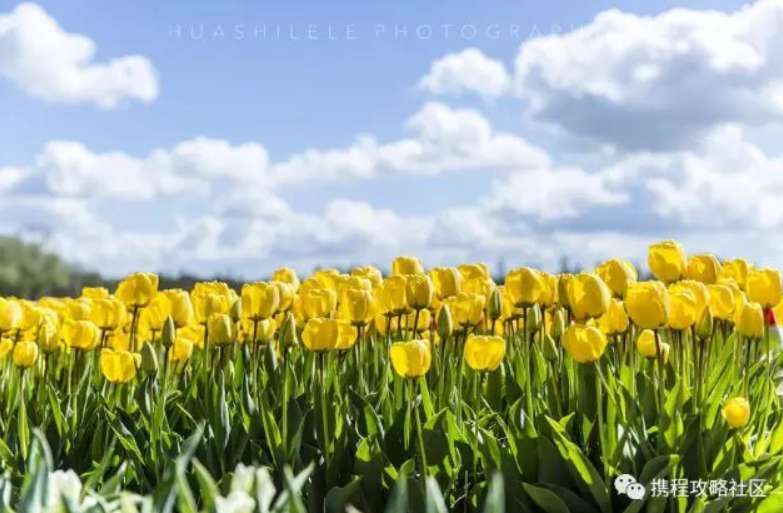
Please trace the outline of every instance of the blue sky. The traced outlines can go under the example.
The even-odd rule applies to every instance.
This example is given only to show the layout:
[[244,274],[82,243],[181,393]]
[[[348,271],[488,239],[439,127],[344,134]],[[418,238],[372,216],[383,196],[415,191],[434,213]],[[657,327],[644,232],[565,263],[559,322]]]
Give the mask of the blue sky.
[[[783,63],[772,49],[783,43],[783,1],[769,0],[746,5],[740,2],[570,2],[454,1],[402,2],[116,1],[0,3],[0,232],[43,238],[49,247],[83,266],[114,275],[138,269],[260,276],[287,262],[305,272],[316,265],[385,264],[397,253],[417,253],[434,265],[472,259],[557,267],[561,254],[587,266],[617,253],[641,261],[648,242],[675,235],[690,249],[773,262],[783,249],[774,236],[783,226],[781,159],[776,146],[783,117]],[[267,38],[252,33],[262,26]]]

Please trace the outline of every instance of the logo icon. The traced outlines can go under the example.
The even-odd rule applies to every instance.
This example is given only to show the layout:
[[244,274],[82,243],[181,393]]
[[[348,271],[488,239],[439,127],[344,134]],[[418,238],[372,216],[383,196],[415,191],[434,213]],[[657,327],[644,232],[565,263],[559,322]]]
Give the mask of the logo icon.
[[645,487],[637,482],[636,478],[628,474],[624,474],[617,477],[614,483],[615,489],[619,495],[625,495],[634,500],[640,500],[644,498],[646,491]]

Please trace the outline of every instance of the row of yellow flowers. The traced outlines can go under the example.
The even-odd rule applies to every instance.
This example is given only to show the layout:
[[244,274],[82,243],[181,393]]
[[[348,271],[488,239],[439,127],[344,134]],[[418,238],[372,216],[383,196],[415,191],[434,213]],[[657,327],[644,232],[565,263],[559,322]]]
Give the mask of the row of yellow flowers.
[[[629,330],[631,323],[642,330],[635,341],[640,355],[667,363],[671,347],[657,338],[657,329],[712,331],[715,321],[732,324],[744,339],[760,339],[764,332],[764,310],[782,310],[780,273],[773,269],[757,269],[742,259],[722,261],[709,253],[687,257],[681,246],[671,240],[651,245],[647,263],[656,281],[639,281],[636,268],[623,258],[602,262],[593,272],[556,275],[525,267],[510,270],[500,286],[495,283],[486,264],[472,264],[426,270],[419,259],[400,256],[392,262],[391,275],[384,277],[377,267],[357,267],[346,275],[334,269],[321,269],[302,281],[291,268],[276,269],[270,281],[245,284],[238,293],[221,282],[197,283],[192,291],[160,289],[156,274],[135,273],[122,281],[113,294],[102,288],[85,288],[80,298],[43,298],[35,302],[0,297],[0,359],[11,353],[14,366],[24,369],[34,367],[42,354],[100,349],[100,369],[111,383],[127,383],[135,378],[143,344],[163,344],[171,362],[187,362],[195,349],[248,342],[255,346],[272,343],[282,356],[299,338],[309,351],[349,350],[371,330],[382,336],[395,333],[399,340],[389,348],[393,367],[403,377],[421,376],[430,369],[432,348],[453,333],[464,333],[463,357],[471,369],[488,372],[499,368],[506,350],[503,334],[509,329],[537,325],[562,343],[564,350],[578,363],[590,363],[602,357],[608,343]],[[740,426],[747,402],[739,398],[727,404],[729,422]]]

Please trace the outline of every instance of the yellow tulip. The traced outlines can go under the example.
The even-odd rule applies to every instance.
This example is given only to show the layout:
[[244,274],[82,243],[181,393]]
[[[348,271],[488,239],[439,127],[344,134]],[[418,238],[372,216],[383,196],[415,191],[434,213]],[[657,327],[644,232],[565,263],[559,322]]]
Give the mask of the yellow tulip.
[[90,320],[100,328],[107,330],[113,330],[118,328],[124,324],[126,319],[126,308],[123,302],[111,297],[94,300],[90,312]]
[[432,282],[428,276],[422,274],[420,275],[410,275],[406,276],[406,300],[409,307],[415,310],[420,310],[428,307],[432,301],[434,292]]
[[418,258],[409,256],[399,256],[392,261],[392,275],[407,275],[424,274],[424,270],[422,262]]
[[697,315],[696,300],[695,296],[691,290],[678,290],[669,293],[670,307],[668,322],[669,327],[676,330],[686,330],[693,326],[698,320]]
[[330,314],[336,308],[337,300],[336,291],[328,288],[323,288],[307,287],[301,292],[300,297],[301,307],[304,318],[307,319],[318,317],[324,317]]
[[606,284],[614,295],[620,298],[624,297],[625,292],[629,284],[636,282],[638,275],[634,266],[626,260],[622,259],[612,259],[602,263],[594,271]]
[[177,330],[177,337],[183,337],[192,341],[198,347],[203,349],[205,340],[206,332],[205,325],[199,324],[192,324]]
[[553,306],[558,303],[559,299],[558,295],[559,293],[559,288],[558,286],[559,280],[557,276],[552,274],[541,271],[540,274],[545,286],[545,292],[539,297],[538,304],[543,308],[547,308]]
[[116,351],[109,349],[102,349],[100,356],[100,367],[104,376],[110,383],[117,384],[121,384],[131,382],[135,377],[137,372],[136,363],[136,359],[133,354],[126,351]]
[[747,338],[759,338],[763,335],[764,319],[762,308],[758,303],[752,302],[744,302],[735,312],[734,317],[734,321],[737,331],[743,336]]
[[157,293],[142,314],[142,323],[145,328],[157,332],[162,331],[165,323],[171,312],[171,304],[168,296],[162,293]]
[[16,330],[22,322],[23,311],[21,306],[16,300],[10,299],[0,298],[0,334]]
[[172,346],[169,350],[169,360],[179,362],[188,360],[192,355],[194,344],[193,340],[184,336],[178,334]]
[[278,287],[272,284],[263,282],[252,283],[244,284],[241,291],[241,302],[243,315],[254,321],[257,321],[270,318],[276,313],[280,303],[280,297]]
[[692,255],[688,260],[685,274],[688,279],[694,280],[708,285],[716,283],[721,272],[721,265],[717,258],[711,254]]
[[499,336],[492,336],[470,335],[464,347],[464,357],[466,362],[471,369],[475,371],[495,371],[499,367],[503,360],[505,353],[505,340]]
[[723,415],[731,429],[739,429],[745,427],[749,423],[751,411],[749,403],[747,399],[740,397],[735,397],[726,402],[723,409]]
[[734,281],[739,286],[741,290],[745,290],[746,286],[748,273],[751,267],[746,260],[737,258],[732,260],[724,261],[721,268],[720,278],[723,280],[729,279]]
[[444,301],[444,304],[448,305],[452,315],[454,324],[463,329],[468,327],[477,325],[481,320],[483,315],[485,303],[485,297],[478,294],[461,292],[455,296]]
[[562,273],[557,276],[558,280],[558,302],[561,306],[565,308],[570,309],[568,294],[568,290],[570,283],[574,277],[571,273]]
[[625,309],[623,302],[615,298],[612,298],[606,312],[597,320],[597,325],[600,330],[607,335],[613,335],[623,333],[628,329],[629,323],[629,317]]
[[109,298],[110,294],[107,288],[101,287],[83,287],[81,297],[96,301]]
[[293,286],[295,292],[300,288],[300,281],[297,275],[296,271],[289,267],[282,267],[277,269],[273,273],[272,280],[274,281],[287,283]]
[[709,291],[707,287],[704,283],[698,281],[687,279],[669,285],[668,289],[670,293],[687,290],[693,293],[696,305],[696,316],[697,320],[701,319],[704,312],[708,307],[710,303]]
[[775,269],[755,269],[749,271],[747,277],[747,294],[750,301],[759,303],[764,308],[770,308],[780,303],[783,296],[781,285],[781,278],[779,270]]
[[353,269],[350,274],[352,277],[356,277],[365,279],[369,281],[374,288],[379,285],[383,280],[383,276],[381,272],[378,268],[371,266],[364,266],[362,267],[357,267]]
[[176,328],[182,328],[190,324],[194,317],[194,310],[191,298],[187,291],[180,289],[169,289],[162,292],[168,300],[170,307],[170,314]]
[[590,318],[597,318],[603,315],[606,311],[608,307],[611,295],[609,289],[602,279],[595,274],[591,273],[580,273],[571,280],[568,287],[569,305],[575,317],[580,320]]
[[659,349],[664,362],[664,363],[668,363],[670,348],[668,344],[659,340],[656,346],[655,333],[651,330],[646,328],[639,336],[637,340],[637,349],[641,355],[647,358],[657,358]]
[[67,346],[71,348],[83,350],[90,350],[96,347],[100,342],[100,332],[97,326],[93,323],[89,321],[76,321],[68,319],[63,324],[61,332],[64,341]]
[[507,275],[504,284],[506,294],[510,297],[513,304],[517,307],[529,307],[539,302],[543,296],[547,294],[549,284],[539,271],[526,267],[522,267],[510,271]]
[[684,250],[679,244],[672,240],[667,240],[651,245],[648,252],[648,265],[653,275],[660,280],[666,283],[670,283],[679,280],[685,270],[686,264],[686,259]]
[[724,283],[710,285],[708,288],[710,301],[710,310],[715,318],[726,320],[731,319],[736,307],[736,298],[733,289]]
[[604,352],[607,344],[606,335],[594,326],[589,326],[579,323],[575,323],[568,327],[563,338],[563,346],[571,357],[578,363],[588,363],[596,361],[600,359]]
[[461,284],[462,278],[457,268],[451,267],[436,267],[430,270],[429,275],[434,287],[435,294],[439,299],[443,299],[454,296],[461,291]]
[[386,278],[375,290],[376,303],[380,313],[397,315],[403,312],[407,309],[406,293],[407,285],[407,279],[401,275],[394,275]]
[[236,293],[224,282],[200,282],[195,284],[191,294],[191,300],[197,322],[205,325],[213,314],[228,314],[238,298]]
[[19,303],[22,309],[22,318],[18,328],[22,331],[29,331],[35,329],[39,326],[41,318],[41,312],[37,305],[30,301],[20,301]]
[[57,325],[48,321],[46,321],[41,323],[36,336],[36,341],[40,349],[45,353],[52,353],[57,351],[60,347],[60,342],[59,338],[60,336]]
[[208,329],[209,339],[212,345],[223,346],[232,344],[234,342],[235,328],[234,323],[228,314],[214,314],[209,318],[208,325]]
[[364,289],[351,288],[343,290],[339,309],[339,313],[342,318],[356,326],[363,326],[371,322],[375,315],[375,299],[372,291]]
[[292,307],[296,293],[293,285],[289,283],[278,281],[269,282],[278,289],[279,302],[278,311],[281,312],[286,312]]
[[15,366],[24,369],[32,367],[36,362],[38,355],[38,347],[35,342],[23,341],[16,344],[13,351],[13,362]]
[[65,307],[64,308],[64,317],[74,320],[90,320],[92,313],[93,304],[92,300],[84,298],[78,299],[68,299],[64,300]]
[[339,270],[332,268],[323,268],[315,271],[308,281],[314,282],[320,284],[320,287],[330,289],[337,292],[338,286],[342,281],[343,277]]
[[431,353],[429,341],[424,339],[416,339],[406,342],[398,342],[392,345],[390,351],[390,356],[394,370],[398,375],[404,378],[413,378],[425,375],[429,370],[431,363]]
[[302,340],[306,348],[312,352],[322,352],[334,349],[336,346],[339,334],[339,328],[336,320],[323,318],[311,318],[306,324],[302,336]]
[[358,328],[349,321],[341,320],[337,320],[337,329],[338,327],[337,339],[333,349],[340,350],[347,350],[352,348],[358,340]]
[[159,279],[156,274],[146,273],[134,273],[122,280],[118,286],[114,296],[129,307],[135,308],[147,306],[152,300],[158,291]]
[[656,329],[665,326],[668,321],[670,306],[668,292],[663,283],[655,281],[639,282],[629,285],[626,295],[624,305],[631,319],[640,327],[644,329]]

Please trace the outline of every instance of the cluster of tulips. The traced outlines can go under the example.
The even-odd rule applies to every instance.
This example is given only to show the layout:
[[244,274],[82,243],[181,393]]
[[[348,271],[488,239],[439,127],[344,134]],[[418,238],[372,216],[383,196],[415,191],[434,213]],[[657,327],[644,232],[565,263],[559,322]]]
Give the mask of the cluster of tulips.
[[[497,445],[510,450],[521,480],[531,485],[521,492],[531,512],[552,499],[542,491],[544,456],[526,441],[547,438],[582,481],[590,481],[593,465],[605,492],[582,490],[585,502],[606,513],[623,498],[608,498],[612,476],[636,471],[653,457],[687,451],[697,436],[683,428],[682,416],[691,415],[700,434],[721,425],[724,444],[700,451],[696,471],[681,460],[666,460],[671,476],[706,475],[783,452],[780,406],[775,390],[780,358],[768,322],[783,308],[780,273],[737,259],[721,261],[710,253],[688,256],[677,242],[667,240],[650,246],[647,263],[653,279],[643,282],[631,262],[616,258],[580,274],[553,274],[526,267],[512,269],[498,284],[484,263],[428,269],[414,257],[396,257],[387,276],[375,267],[356,267],[348,273],[322,268],[302,281],[291,268],[276,269],[268,281],[244,284],[239,292],[220,282],[197,283],[192,290],[160,290],[156,274],[130,274],[113,290],[86,287],[79,298],[0,299],[0,412],[20,423],[0,421],[0,457],[6,469],[23,466],[11,447],[26,455],[30,428],[50,429],[47,436],[64,463],[86,474],[94,471],[96,457],[80,460],[76,453],[88,444],[67,428],[69,414],[86,420],[85,404],[102,410],[109,428],[94,427],[118,459],[106,461],[107,468],[118,468],[121,453],[139,464],[147,450],[158,456],[153,471],[137,469],[123,478],[151,490],[163,479],[167,453],[176,454],[188,431],[205,424],[204,438],[215,443],[201,455],[218,475],[240,462],[264,463],[277,470],[313,463],[323,474],[318,480],[322,501],[330,489],[342,490],[360,470],[355,460],[362,451],[384,454],[384,466],[437,480],[451,506],[475,507],[492,471],[505,468]],[[433,453],[433,432],[451,429],[448,456]],[[402,442],[396,457],[388,437],[395,432]],[[127,427],[135,411],[151,420]],[[528,450],[539,452],[534,469],[525,461]],[[571,444],[583,452],[587,464],[576,461]],[[360,503],[369,509],[373,501],[366,489]],[[780,464],[776,461],[771,486],[780,479]]]

